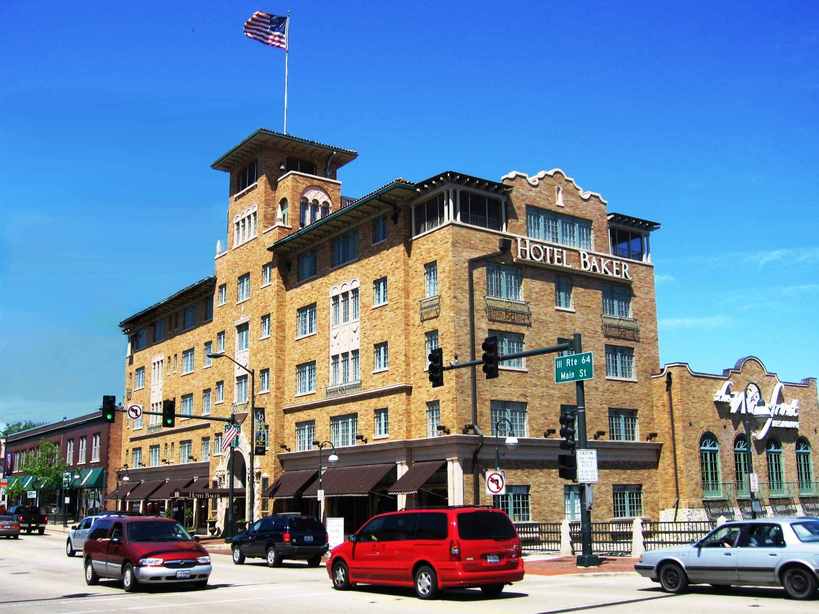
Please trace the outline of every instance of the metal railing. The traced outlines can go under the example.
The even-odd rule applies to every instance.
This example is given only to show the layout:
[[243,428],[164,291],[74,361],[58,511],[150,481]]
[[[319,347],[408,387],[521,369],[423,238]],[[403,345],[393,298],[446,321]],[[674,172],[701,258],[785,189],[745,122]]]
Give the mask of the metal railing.
[[642,526],[644,546],[646,550],[654,550],[669,547],[694,543],[703,537],[715,527],[715,523],[711,521],[687,521],[682,522],[644,522]]
[[819,482],[799,482],[798,487],[799,497],[808,497],[819,496]]
[[730,499],[734,498],[736,483],[734,482],[726,482],[706,481],[702,483],[703,498],[707,500],[710,499]]
[[779,482],[760,484],[761,497],[765,499],[791,499],[797,496],[799,491],[798,484],[793,482],[786,482]]
[[[633,523],[630,519],[626,521],[602,522],[592,522],[592,553],[625,556],[630,555],[632,549]],[[570,522],[570,531],[571,547],[573,553],[579,552],[581,543],[581,522]]]
[[523,550],[529,551],[546,552],[555,552],[560,550],[561,540],[561,523],[556,523],[527,522],[523,523],[515,523],[515,527],[519,536]]

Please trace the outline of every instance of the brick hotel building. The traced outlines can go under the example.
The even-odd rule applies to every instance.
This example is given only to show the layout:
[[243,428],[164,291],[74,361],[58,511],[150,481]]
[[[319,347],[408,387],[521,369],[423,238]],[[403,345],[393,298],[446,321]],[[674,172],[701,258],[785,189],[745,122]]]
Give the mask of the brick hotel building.
[[[584,350],[595,352],[595,378],[585,384],[589,436],[602,468],[594,499],[593,518],[656,517],[682,505],[704,510],[689,482],[669,492],[671,426],[659,357],[651,235],[658,223],[610,211],[602,195],[584,190],[559,169],[528,175],[514,171],[495,181],[448,170],[420,182],[397,179],[356,200],[342,195],[338,171],[358,156],[354,151],[259,129],[211,165],[228,176],[227,241],[216,244],[215,273],[120,322],[128,341],[125,401],[159,411],[163,399],[175,399],[178,412],[186,414],[172,429],[161,428],[158,415],[127,421],[123,434],[120,486],[110,496],[123,506],[172,505],[195,526],[224,521],[228,454],[221,454],[221,423],[198,420],[197,415],[249,414],[250,382],[245,371],[228,360],[207,358],[208,352],[223,352],[256,371],[256,407],[263,407],[267,454],[256,456],[252,484],[247,484],[250,420],[245,420],[234,460],[240,517],[248,512],[247,487],[255,488],[256,516],[275,510],[316,512],[320,454],[313,441],[332,441],[339,461],[327,469],[328,447],[321,452],[327,516],[343,516],[349,532],[373,512],[404,507],[488,502],[481,472],[499,462],[507,474],[507,494],[494,500],[518,521],[551,520],[579,515],[578,490],[557,477],[558,415],[576,401],[573,384],[554,384],[553,355],[501,363],[500,377],[486,381],[479,368],[445,372],[445,386],[432,389],[425,371],[429,350],[441,346],[446,362],[479,356],[483,337],[496,333],[502,353],[552,344],[579,331]],[[816,380],[804,380],[801,395],[815,419]],[[510,425],[520,445],[508,448],[503,443]],[[464,428],[474,423],[484,435]]]

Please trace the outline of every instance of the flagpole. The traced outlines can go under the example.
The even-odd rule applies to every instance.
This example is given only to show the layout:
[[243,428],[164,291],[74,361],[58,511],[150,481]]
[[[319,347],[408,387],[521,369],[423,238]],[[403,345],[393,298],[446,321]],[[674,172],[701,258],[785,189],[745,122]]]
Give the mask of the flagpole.
[[289,11],[288,13],[285,31],[285,64],[284,87],[284,112],[283,133],[287,135],[287,118],[288,96],[288,67],[289,45],[289,32],[291,16]]

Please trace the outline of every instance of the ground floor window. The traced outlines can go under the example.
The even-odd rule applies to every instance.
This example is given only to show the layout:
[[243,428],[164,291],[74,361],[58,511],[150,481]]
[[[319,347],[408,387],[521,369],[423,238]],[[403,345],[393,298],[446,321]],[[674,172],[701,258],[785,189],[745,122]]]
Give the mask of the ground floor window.
[[530,498],[528,485],[507,485],[505,495],[495,495],[493,498],[493,505],[507,513],[507,514],[513,522],[526,522],[530,521]]
[[580,489],[580,485],[568,485],[564,487],[564,515],[566,520],[570,522],[579,521],[581,520],[581,510]]
[[641,485],[615,485],[613,488],[613,510],[615,518],[629,518],[642,516],[642,489]]

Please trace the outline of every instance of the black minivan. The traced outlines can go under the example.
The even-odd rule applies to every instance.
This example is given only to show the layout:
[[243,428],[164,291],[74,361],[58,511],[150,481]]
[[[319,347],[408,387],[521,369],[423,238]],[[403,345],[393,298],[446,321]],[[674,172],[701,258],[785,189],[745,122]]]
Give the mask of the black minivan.
[[280,566],[284,559],[294,560],[306,560],[309,566],[318,567],[321,563],[321,559],[328,549],[328,540],[327,533],[323,525],[312,517],[289,514],[275,514],[256,521],[245,531],[231,538],[232,557],[234,564],[242,564],[247,557],[265,558],[270,567]]

